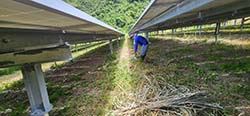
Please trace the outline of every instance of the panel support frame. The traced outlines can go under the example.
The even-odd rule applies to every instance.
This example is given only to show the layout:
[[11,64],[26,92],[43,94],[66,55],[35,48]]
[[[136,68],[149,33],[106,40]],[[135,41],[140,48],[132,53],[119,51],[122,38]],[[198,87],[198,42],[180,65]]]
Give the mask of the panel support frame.
[[218,38],[220,31],[221,23],[219,22],[216,23],[215,34],[215,44],[219,43],[218,42]]
[[113,52],[113,46],[112,39],[110,39],[109,42],[110,53],[113,54],[114,50]]
[[150,41],[149,36],[149,32],[145,32],[145,38],[146,38],[149,43]]
[[48,116],[48,112],[51,111],[53,106],[50,103],[47,90],[45,81],[43,73],[41,68],[41,64],[26,64],[21,67],[22,72],[26,90],[28,95],[29,100],[31,107],[31,111],[30,115],[33,116]]
[[243,31],[245,20],[245,18],[242,18],[241,23],[240,30],[241,34]]

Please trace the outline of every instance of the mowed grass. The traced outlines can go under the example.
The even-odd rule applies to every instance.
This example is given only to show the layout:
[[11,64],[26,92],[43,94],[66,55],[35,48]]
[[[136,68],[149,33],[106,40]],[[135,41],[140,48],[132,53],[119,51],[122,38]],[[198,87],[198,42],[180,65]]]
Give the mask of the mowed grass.
[[[1,68],[0,69],[0,92],[4,90],[9,88],[9,86],[12,86],[17,81],[21,80],[22,78],[21,70],[21,66],[11,66],[13,67]],[[91,51],[96,49],[97,48],[102,46],[107,45],[107,42],[93,42],[92,44],[88,44],[83,46],[77,46],[81,48],[78,50],[73,50],[74,52],[72,54],[73,58],[76,58]],[[64,64],[68,62],[69,61],[58,61],[60,62],[52,63],[46,63],[42,64],[42,68],[45,72],[51,69],[56,69],[61,67],[65,65]],[[80,49],[83,48],[83,47],[86,49]]]
[[187,86],[196,90],[204,90],[209,92],[211,98],[216,102],[221,104],[224,108],[224,115],[236,115],[239,113],[236,109],[236,107],[249,107],[250,103],[250,84],[249,86],[250,78],[249,80],[250,72],[250,46],[230,45],[222,43],[215,44],[207,41],[208,40],[190,39],[169,39],[172,37],[162,37],[161,39],[153,38],[151,42],[149,53],[147,59],[149,63],[143,64],[144,69],[148,69],[148,71],[144,72],[154,76],[155,77],[160,79],[164,78],[166,81],[171,83],[175,85],[182,85]]
[[[47,87],[49,95],[50,101],[53,105],[53,109],[50,113],[50,115],[61,116],[67,116],[84,115],[82,114],[91,115],[100,115],[104,113],[103,109],[106,103],[109,98],[109,91],[112,87],[112,77],[109,78],[109,76],[105,79],[106,75],[105,60],[108,64],[116,60],[116,54],[110,55],[110,51],[108,45],[104,43],[93,48],[86,53],[86,50],[80,51],[74,55],[74,62],[70,62],[53,66],[53,69],[45,72]],[[29,103],[27,95],[24,86],[23,79],[7,85],[1,89],[0,96],[0,115],[11,116],[25,116],[29,114]],[[74,67],[79,68],[79,66],[84,68],[77,69],[75,72],[69,73],[70,71],[74,71]],[[68,73],[67,75],[61,76],[60,77],[60,73]],[[70,69],[72,66],[73,70],[64,70],[64,68]],[[114,42],[114,46],[116,49],[116,42]],[[59,70],[59,75],[57,74]]]
[[[118,54],[109,55],[109,50],[107,46],[103,48],[95,50],[86,55],[80,57],[76,60],[76,64],[68,64],[58,67],[58,70],[62,70],[70,66],[79,66],[77,60],[93,59],[97,57],[101,58],[102,62],[97,65],[91,65],[95,62],[99,62],[99,60],[93,60],[88,64],[82,64],[82,66],[91,66],[92,68],[77,71],[72,75],[61,77],[50,77],[46,79],[50,100],[54,107],[50,114],[51,115],[69,116],[82,115],[90,116],[94,115],[98,116],[111,115],[113,110],[117,109],[116,103],[126,103],[126,100],[131,99],[129,95],[137,92],[145,80],[144,75],[156,78],[154,79],[161,83],[166,82],[175,85],[183,85],[193,90],[203,90],[208,92],[210,98],[213,102],[218,103],[224,107],[223,114],[229,116],[238,115],[240,112],[235,107],[246,107],[250,105],[250,87],[249,82],[250,66],[249,68],[250,60],[249,54],[250,52],[250,46],[246,45],[230,45],[223,43],[219,43],[216,45],[205,39],[189,39],[165,37],[158,37],[156,38],[151,38],[151,43],[149,49],[148,55],[145,62],[134,61],[130,59],[132,52],[132,42],[123,45],[123,49],[118,51]],[[6,115],[27,115],[29,103],[24,90],[23,89],[23,82],[20,81],[7,88],[7,90],[12,90],[7,93],[1,93],[1,99],[0,111],[4,112],[9,108],[13,109],[11,113],[7,113]],[[47,72],[47,76],[53,75],[54,73]]]

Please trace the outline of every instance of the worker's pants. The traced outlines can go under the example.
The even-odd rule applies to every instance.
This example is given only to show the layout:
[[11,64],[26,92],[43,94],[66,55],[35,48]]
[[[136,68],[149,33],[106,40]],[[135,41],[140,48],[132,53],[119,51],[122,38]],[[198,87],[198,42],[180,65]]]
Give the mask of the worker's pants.
[[141,59],[144,59],[147,53],[148,49],[148,44],[146,45],[142,45],[141,48],[141,55],[139,55],[143,58]]

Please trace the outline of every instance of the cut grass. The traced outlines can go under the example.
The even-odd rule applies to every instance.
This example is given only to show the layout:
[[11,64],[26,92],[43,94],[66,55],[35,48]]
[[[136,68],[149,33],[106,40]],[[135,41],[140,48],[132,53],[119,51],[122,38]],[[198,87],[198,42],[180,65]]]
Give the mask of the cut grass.
[[[150,47],[149,60],[153,60],[154,64],[158,64],[156,65],[148,64],[148,68],[155,69],[160,69],[158,70],[153,70],[154,75],[165,78],[167,82],[172,83],[176,85],[183,85],[191,87],[195,89],[206,90],[210,92],[212,98],[219,103],[226,107],[224,111],[225,115],[236,115],[238,114],[235,108],[239,106],[249,106],[250,101],[249,92],[249,79],[247,78],[249,75],[250,64],[248,56],[250,52],[249,46],[226,45],[226,44],[220,43],[216,45],[209,43],[204,43],[190,39],[189,38],[189,42],[183,43],[181,39],[176,40],[168,39],[163,40],[161,39],[152,40],[153,45]],[[184,46],[181,50],[176,50],[173,52],[169,52],[165,55],[164,52],[157,52],[159,48],[164,49],[172,49],[177,47],[175,46]],[[175,59],[173,62],[165,67],[161,67],[159,64],[168,64],[168,60]],[[181,57],[189,54],[190,57]],[[186,46],[191,43],[192,45]],[[183,49],[188,49],[183,51]]]
[[[161,85],[168,83],[174,85],[182,85],[195,90],[207,91],[212,103],[219,103],[224,107],[223,114],[230,116],[239,114],[235,107],[242,106],[249,106],[250,100],[250,93],[249,78],[248,80],[250,67],[248,55],[250,52],[250,48],[246,45],[242,46],[234,45],[230,45],[222,43],[215,45],[204,39],[168,39],[168,37],[163,37],[160,39],[152,39],[151,42],[148,55],[144,63],[130,60],[130,53],[132,50],[128,41],[119,52],[121,54],[114,54],[104,58],[106,59],[104,64],[89,72],[80,73],[76,75],[64,78],[63,76],[61,82],[54,82],[52,78],[48,80],[48,88],[54,108],[51,113],[53,115],[59,115],[63,116],[74,115],[113,115],[112,111],[126,105],[129,100],[134,98],[131,94],[137,93],[145,83],[145,76],[151,76]],[[93,53],[92,59],[96,53],[107,54],[109,50],[107,49],[96,49]],[[3,111],[7,108],[5,103],[0,106],[0,110]],[[155,115],[156,113],[148,110],[145,115]],[[117,105],[119,103],[125,103],[121,106]],[[21,114],[26,111],[17,111]],[[60,69],[65,66],[59,67],[57,68]],[[79,57],[80,59],[84,57]]]
[[[69,77],[65,78],[67,80],[62,79],[61,81],[57,82],[54,81],[53,78],[46,78],[48,92],[50,97],[50,100],[54,107],[53,111],[50,113],[53,115],[66,115],[68,114],[72,115],[76,115],[78,111],[75,110],[75,106],[74,103],[79,105],[79,101],[73,101],[78,99],[83,101],[85,104],[85,100],[89,100],[83,98],[97,98],[87,94],[88,92],[84,91],[80,91],[85,89],[82,88],[87,88],[91,86],[93,87],[96,84],[92,83],[95,81],[88,81],[88,79],[83,79],[83,76],[89,73],[88,71],[92,71],[90,70],[87,71],[83,71],[77,75],[73,75]],[[28,107],[29,105],[28,99],[25,91],[23,91],[24,85],[23,80],[18,80],[20,81],[15,81],[11,83],[9,83],[4,86],[0,87],[0,95],[1,93],[0,102],[0,115],[28,115],[29,109]],[[105,60],[105,55],[109,54],[109,50],[106,42],[89,48],[89,49],[77,52],[73,54],[74,58],[77,60],[82,58],[89,57],[95,58],[96,54],[100,53],[104,55],[103,60],[104,58]],[[63,62],[59,63],[58,62],[58,67],[55,68],[58,70],[66,65],[70,65],[72,63],[68,63]],[[12,111],[7,113],[5,111],[9,109],[13,110]],[[90,77],[86,77],[91,79],[98,78],[96,77],[91,77],[91,74]],[[93,63],[91,67],[95,68],[94,64]],[[82,98],[78,98],[79,96],[83,96]],[[90,102],[87,104],[91,104],[91,101],[87,101]],[[95,106],[94,105],[92,110],[94,110]],[[83,114],[85,113],[79,113],[79,115]],[[50,64],[46,64],[47,67]],[[46,72],[46,74],[48,73],[52,73],[50,72]],[[99,100],[100,102],[100,98],[98,98]],[[98,104],[97,102],[95,105]],[[95,100],[97,99],[92,99]],[[81,109],[76,109],[79,110]],[[71,112],[74,111],[76,112]]]
[[[5,90],[6,87],[4,86],[8,86],[17,81],[21,80],[22,75],[20,69],[21,69],[20,66],[12,66],[14,67],[4,68],[3,68],[0,70],[0,91],[3,90],[1,91]],[[87,48],[86,49],[75,52],[72,55],[74,59],[75,59],[79,57],[100,47],[104,46],[108,44],[107,42],[103,42],[101,43],[97,43],[89,44]],[[42,64],[42,68],[45,72],[51,69],[58,69],[63,67],[65,63],[69,62],[67,61],[59,61],[61,62],[50,63],[46,63]],[[1,75],[2,72],[3,75]]]

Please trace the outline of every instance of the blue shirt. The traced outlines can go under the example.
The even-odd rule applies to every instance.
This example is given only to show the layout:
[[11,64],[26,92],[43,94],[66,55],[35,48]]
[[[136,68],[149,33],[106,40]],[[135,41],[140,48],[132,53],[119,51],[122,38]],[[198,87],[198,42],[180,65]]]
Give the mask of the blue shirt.
[[134,52],[136,53],[138,48],[138,44],[143,45],[148,45],[148,43],[147,39],[142,36],[135,36],[134,39]]

